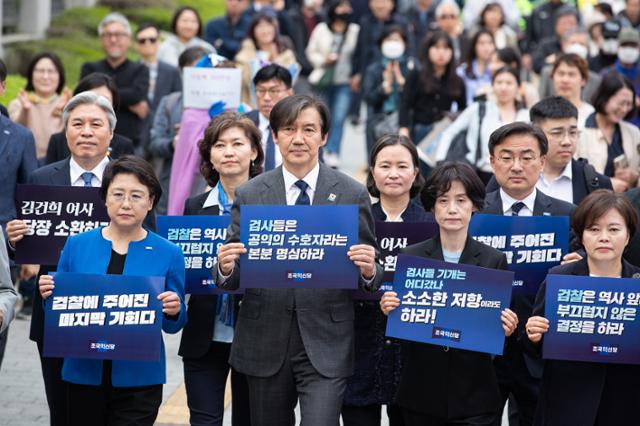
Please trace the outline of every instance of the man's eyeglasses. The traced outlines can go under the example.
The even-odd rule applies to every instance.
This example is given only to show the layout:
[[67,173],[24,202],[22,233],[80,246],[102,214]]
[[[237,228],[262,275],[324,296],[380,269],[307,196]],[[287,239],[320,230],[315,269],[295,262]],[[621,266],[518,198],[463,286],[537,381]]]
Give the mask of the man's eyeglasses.
[[286,90],[287,89],[277,88],[271,88],[267,89],[263,88],[256,88],[256,95],[260,97],[263,97],[268,93],[270,97],[276,97]]
[[537,156],[530,154],[526,154],[519,156],[515,156],[507,154],[502,154],[497,157],[500,162],[507,166],[512,166],[517,159],[522,166],[529,166],[533,164],[538,158]]
[[124,32],[116,32],[110,33],[106,32],[101,34],[100,37],[104,39],[109,39],[113,38],[120,39],[129,37],[129,34]]

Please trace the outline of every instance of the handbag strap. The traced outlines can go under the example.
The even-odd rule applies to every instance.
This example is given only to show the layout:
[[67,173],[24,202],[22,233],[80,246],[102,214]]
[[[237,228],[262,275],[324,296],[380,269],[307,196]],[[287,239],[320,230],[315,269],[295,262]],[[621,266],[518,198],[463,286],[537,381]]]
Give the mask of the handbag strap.
[[482,133],[481,132],[481,128],[486,111],[486,101],[481,100],[479,103],[479,122],[477,142],[475,155],[475,159],[474,166],[477,167],[480,157],[482,142],[481,137]]

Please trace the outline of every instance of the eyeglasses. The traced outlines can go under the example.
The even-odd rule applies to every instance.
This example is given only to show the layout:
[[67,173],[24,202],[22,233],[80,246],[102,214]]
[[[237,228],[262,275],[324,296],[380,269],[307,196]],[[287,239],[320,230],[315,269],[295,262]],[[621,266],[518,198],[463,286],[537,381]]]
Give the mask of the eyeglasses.
[[37,68],[33,70],[33,74],[39,76],[44,76],[48,75],[55,76],[59,74],[57,70],[55,69],[41,69]]
[[547,133],[551,137],[549,138],[556,141],[560,141],[564,140],[565,136],[568,136],[569,140],[574,141],[578,139],[580,135],[580,131],[576,128],[564,128],[560,129],[554,129]]
[[146,38],[137,38],[136,41],[137,43],[142,44],[146,44],[147,42],[151,44],[155,44],[158,40],[158,37],[148,37]]
[[519,156],[515,156],[507,154],[502,154],[497,157],[500,162],[506,166],[510,166],[514,165],[516,160],[518,160],[522,166],[529,166],[533,164],[538,158],[537,156],[530,154],[526,154]]
[[128,33],[122,32],[115,32],[111,33],[105,32],[107,33],[103,33],[99,36],[103,39],[109,39],[114,38],[118,39],[127,38],[130,36]]
[[267,89],[263,88],[256,88],[256,95],[260,97],[264,96],[268,93],[270,97],[276,97],[286,90],[287,89],[279,88],[271,88]]
[[123,192],[112,192],[108,194],[108,198],[117,203],[123,203],[126,199],[132,204],[138,205],[146,201],[148,197],[145,195],[137,193],[134,193],[127,195]]

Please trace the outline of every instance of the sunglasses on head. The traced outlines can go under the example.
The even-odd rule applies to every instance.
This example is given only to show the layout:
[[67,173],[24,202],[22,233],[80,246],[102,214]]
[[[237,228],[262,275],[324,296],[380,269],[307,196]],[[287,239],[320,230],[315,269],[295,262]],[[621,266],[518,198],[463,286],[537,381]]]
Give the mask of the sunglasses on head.
[[137,43],[142,44],[144,44],[148,42],[152,44],[154,44],[157,42],[158,38],[156,37],[149,37],[145,38],[138,38],[136,39]]

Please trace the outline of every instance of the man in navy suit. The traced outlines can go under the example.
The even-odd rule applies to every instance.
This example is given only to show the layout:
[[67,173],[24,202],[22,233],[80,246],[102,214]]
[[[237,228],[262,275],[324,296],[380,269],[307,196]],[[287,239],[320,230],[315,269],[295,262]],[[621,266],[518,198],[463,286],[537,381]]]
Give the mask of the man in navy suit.
[[[29,183],[42,185],[83,186],[100,187],[104,170],[109,160],[107,154],[116,124],[116,115],[109,100],[92,92],[83,92],[73,97],[65,107],[63,114],[63,121],[71,157],[43,167],[33,172],[29,178]],[[67,425],[67,388],[61,377],[62,358],[46,358],[42,356],[43,342],[44,315],[41,296],[36,290],[31,323],[30,339],[37,343],[40,356],[43,376],[52,426]],[[15,247],[23,237],[27,230],[26,224],[20,220],[13,220],[7,224],[7,233],[10,246]],[[41,265],[38,275],[45,274],[56,269],[56,265]]]
[[293,94],[291,75],[287,69],[277,64],[270,64],[257,72],[253,80],[256,92],[256,97],[258,108],[246,114],[260,130],[262,135],[262,147],[265,154],[265,158],[263,166],[265,172],[281,165],[282,161],[282,157],[275,144],[269,123],[269,117],[274,106],[281,100]]
[[[489,142],[490,162],[500,189],[487,193],[482,213],[511,216],[572,216],[575,209],[575,205],[548,196],[535,187],[544,167],[549,146],[543,131],[525,122],[515,122],[501,127],[492,133]],[[528,426],[532,424],[539,391],[539,383],[542,373],[541,360],[530,357],[524,353],[520,342],[521,338],[526,339],[524,325],[532,313],[534,296],[513,296],[510,308],[515,311],[519,319],[518,329],[511,337],[507,338],[503,355],[495,358],[494,363],[502,398],[502,406],[511,394],[518,405],[519,426]],[[501,425],[501,413],[495,420],[495,425]]]
[[[37,168],[37,163],[35,151],[35,141],[31,131],[18,124],[14,123],[6,116],[0,114],[0,223],[4,229],[8,221],[16,217],[15,200],[15,193],[16,185],[20,183],[26,183],[30,173]],[[3,330],[0,334],[0,364],[1,366],[7,340],[8,328],[3,326]],[[5,88],[6,66],[0,59],[0,96],[4,94]]]
[[139,26],[135,33],[135,48],[141,58],[141,62],[149,69],[149,88],[147,96],[150,110],[145,120],[141,135],[143,147],[147,148],[149,143],[150,133],[150,128],[153,122],[154,116],[162,97],[174,92],[178,92],[182,90],[182,82],[180,71],[175,67],[158,59],[158,53],[160,42],[160,35],[159,30],[154,24],[144,24]]

